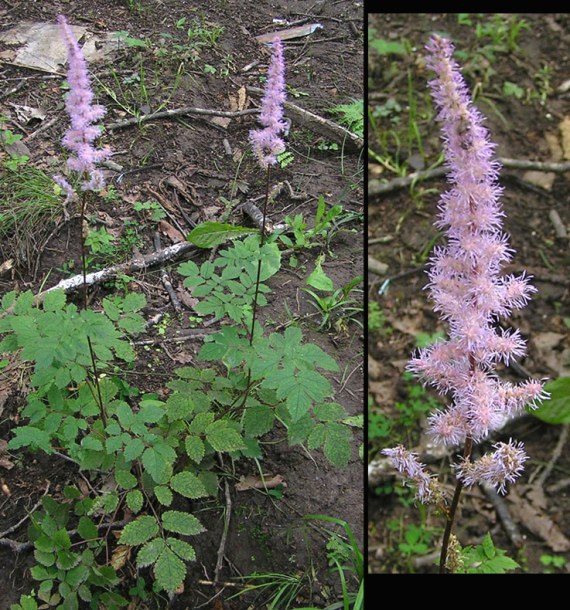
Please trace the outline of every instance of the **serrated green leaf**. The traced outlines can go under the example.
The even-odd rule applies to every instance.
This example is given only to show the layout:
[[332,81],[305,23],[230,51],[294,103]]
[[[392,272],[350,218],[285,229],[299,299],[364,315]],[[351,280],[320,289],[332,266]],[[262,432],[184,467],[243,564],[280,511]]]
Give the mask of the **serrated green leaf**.
[[171,490],[169,487],[162,485],[157,485],[154,489],[155,495],[159,503],[165,506],[170,506],[173,500],[173,495]]
[[308,437],[307,442],[307,448],[311,451],[320,448],[324,444],[326,437],[326,429],[324,424],[316,424],[313,428]]
[[33,308],[34,302],[34,297],[32,291],[26,291],[18,296],[14,306],[14,313],[19,316],[27,313]]
[[133,489],[127,493],[126,497],[126,501],[127,505],[131,511],[135,514],[139,512],[142,508],[144,500],[143,495],[141,491],[137,489]]
[[169,547],[164,548],[154,566],[154,574],[157,584],[166,591],[173,592],[178,589],[185,579],[187,570],[184,563]]
[[137,479],[130,471],[122,469],[116,469],[114,474],[116,482],[122,489],[127,490],[134,488],[137,484]]
[[351,446],[352,436],[349,430],[343,425],[332,422],[326,423],[326,438],[323,449],[325,457],[334,465],[340,468],[344,468],[348,464],[351,454]]
[[133,292],[129,292],[126,296],[123,302],[122,306],[124,312],[135,312],[139,311],[145,307],[146,303],[146,299],[144,295],[145,294]]
[[94,522],[88,517],[82,516],[80,518],[77,530],[80,536],[85,540],[92,540],[98,538],[98,530]]
[[42,306],[44,311],[55,312],[60,311],[65,306],[66,302],[66,296],[64,291],[60,289],[47,292],[43,300]]
[[121,317],[122,311],[120,307],[111,299],[105,298],[103,301],[103,309],[105,313],[112,321],[117,321]]
[[181,495],[188,498],[193,499],[206,496],[208,495],[202,483],[198,477],[192,473],[185,471],[174,475],[170,481],[170,485],[172,489]]
[[49,454],[53,453],[50,436],[46,431],[30,426],[18,426],[14,432],[15,436],[9,441],[8,446],[9,449],[17,449],[23,447],[29,447],[33,449],[40,449]]
[[162,484],[166,483],[169,479],[172,472],[172,462],[167,461],[167,460],[158,448],[156,446],[146,448],[142,455],[142,461],[145,471],[151,476],[155,483]]
[[191,545],[186,542],[169,536],[166,540],[166,544],[184,561],[194,561],[196,558],[196,554],[194,549]]
[[243,440],[238,432],[234,429],[230,427],[228,422],[224,420],[218,420],[209,425],[206,429],[205,432],[207,440],[212,446],[215,451],[224,452],[228,452],[235,451],[244,447],[245,446]]
[[315,423],[311,417],[306,415],[301,418],[293,422],[288,425],[288,440],[290,445],[302,444],[306,441],[315,426]]
[[144,442],[138,438],[133,438],[125,444],[124,454],[123,454],[126,461],[128,462],[132,461],[140,456],[143,452],[145,448]]
[[38,549],[34,549],[34,556],[37,562],[42,565],[47,567],[54,566],[56,559],[55,552],[47,552],[41,551]]
[[336,421],[343,420],[347,415],[346,411],[343,406],[337,403],[325,403],[321,404],[315,405],[313,412],[314,416],[319,420],[323,422]]
[[165,547],[164,540],[159,537],[151,540],[144,544],[138,552],[136,561],[137,567],[141,568],[154,564]]
[[140,403],[140,409],[136,417],[146,423],[156,423],[160,421],[164,415],[165,411],[163,402],[156,400],[142,400]]
[[189,427],[189,431],[193,434],[200,434],[204,433],[207,427],[214,421],[215,415],[210,412],[197,414],[191,423]]
[[188,456],[192,460],[197,463],[201,462],[204,456],[205,452],[205,447],[203,441],[199,437],[190,435],[185,438],[185,449]]
[[201,248],[214,248],[229,240],[248,235],[256,232],[255,229],[216,222],[209,221],[196,226],[187,236],[188,241]]
[[159,531],[159,527],[155,517],[148,515],[138,516],[133,522],[126,525],[122,531],[118,543],[133,546],[142,544],[157,535]]
[[265,405],[253,405],[246,407],[243,418],[243,426],[246,436],[251,437],[258,437],[270,431],[273,427],[275,416],[274,410]]
[[162,526],[168,531],[185,535],[195,535],[204,531],[204,528],[198,519],[192,514],[179,511],[165,511],[162,516]]

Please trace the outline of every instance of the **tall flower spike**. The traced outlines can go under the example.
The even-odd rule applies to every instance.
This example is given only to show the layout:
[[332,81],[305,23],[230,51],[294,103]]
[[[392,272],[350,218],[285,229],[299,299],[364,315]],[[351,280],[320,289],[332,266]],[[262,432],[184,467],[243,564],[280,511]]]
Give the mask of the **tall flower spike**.
[[[67,163],[68,167],[82,177],[81,189],[86,191],[102,188],[104,184],[104,178],[102,172],[96,168],[97,164],[110,156],[111,152],[109,148],[95,149],[93,144],[100,134],[100,130],[94,123],[103,117],[105,113],[104,107],[93,103],[93,95],[88,74],[86,61],[82,51],[65,17],[60,15],[58,20],[67,52],[68,62],[67,79],[71,90],[66,99],[66,109],[70,117],[71,124],[61,142],[72,154]],[[62,176],[54,176],[55,181],[66,191],[68,200],[73,197],[73,189]]]
[[262,105],[258,120],[265,129],[251,130],[249,135],[253,150],[257,157],[261,167],[265,169],[277,162],[277,155],[285,150],[285,142],[279,135],[286,130],[287,125],[283,118],[283,105],[286,99],[285,86],[285,70],[282,41],[276,36],[272,42],[273,50],[272,58],[268,71],[265,93],[262,99]]
[[[495,146],[491,142],[481,114],[472,105],[467,87],[456,63],[452,60],[453,47],[449,40],[434,35],[427,46],[427,64],[437,75],[429,84],[438,113],[451,189],[442,195],[439,206],[439,219],[434,224],[447,232],[447,245],[434,250],[429,271],[429,287],[435,310],[449,325],[449,339],[422,350],[411,361],[407,369],[451,399],[450,407],[429,417],[430,432],[437,443],[454,446],[471,440],[478,443],[503,424],[505,417],[528,406],[535,407],[548,396],[540,380],[531,380],[518,385],[500,381],[495,372],[496,364],[525,356],[526,345],[519,333],[500,329],[498,319],[509,315],[512,310],[524,307],[535,290],[524,273],[519,277],[500,275],[502,266],[511,259],[513,252],[502,229],[503,212],[499,201],[502,190],[497,181],[500,164],[492,159]],[[512,483],[521,474],[526,457],[521,444],[495,444],[496,451],[473,463],[466,459],[457,468],[457,476],[465,486],[486,480],[504,494],[506,482]],[[383,451],[402,472],[401,463],[394,459],[394,450]]]

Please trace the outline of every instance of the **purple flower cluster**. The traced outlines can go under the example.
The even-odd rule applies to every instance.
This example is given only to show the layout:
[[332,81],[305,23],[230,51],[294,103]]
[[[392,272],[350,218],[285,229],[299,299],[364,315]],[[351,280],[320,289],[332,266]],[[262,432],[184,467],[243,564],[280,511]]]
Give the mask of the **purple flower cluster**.
[[401,444],[396,447],[391,449],[386,449],[382,452],[390,458],[394,467],[410,481],[416,488],[416,496],[421,502],[425,504],[429,502],[432,496],[434,479],[425,471],[425,466],[418,461],[417,455],[405,449]]
[[261,167],[265,169],[277,162],[277,155],[285,150],[285,142],[279,135],[286,129],[287,125],[283,118],[283,104],[286,100],[285,87],[285,70],[282,41],[276,36],[273,41],[273,53],[271,62],[268,70],[266,86],[259,118],[260,123],[264,126],[264,129],[250,131],[250,139],[254,153],[258,158]]
[[[518,331],[505,330],[499,326],[498,320],[525,306],[534,290],[526,276],[500,276],[502,266],[511,260],[513,252],[502,229],[503,212],[499,200],[502,191],[497,182],[500,165],[492,159],[494,148],[480,113],[472,106],[467,88],[457,65],[452,59],[453,47],[449,41],[434,35],[428,45],[427,63],[437,76],[429,83],[434,101],[439,111],[437,118],[441,125],[444,148],[452,188],[441,196],[437,226],[447,232],[447,244],[434,250],[430,263],[428,287],[434,303],[434,309],[449,325],[449,339],[422,350],[411,360],[408,368],[425,382],[452,397],[451,406],[430,416],[429,430],[437,443],[455,445],[471,440],[479,442],[504,423],[505,416],[521,410],[526,405],[535,407],[548,396],[540,380],[531,380],[518,385],[500,381],[496,374],[496,366],[525,355],[525,342]],[[502,444],[495,452],[473,463],[463,462],[457,469],[457,476],[466,485],[487,480],[501,491],[520,474],[525,457],[522,445]]]
[[[100,136],[100,130],[94,123],[105,115],[105,107],[93,104],[93,97],[85,59],[82,51],[65,17],[59,15],[58,20],[67,51],[68,59],[68,67],[67,78],[70,90],[66,100],[66,108],[70,118],[71,125],[62,139],[62,143],[73,155],[68,159],[67,164],[69,168],[80,175],[83,179],[81,186],[83,191],[98,189],[104,187],[104,178],[102,172],[96,168],[96,164],[109,157],[112,152],[107,148],[96,150],[92,144]],[[73,190],[69,183],[61,176],[54,176],[55,181],[66,191],[68,200],[73,199]]]

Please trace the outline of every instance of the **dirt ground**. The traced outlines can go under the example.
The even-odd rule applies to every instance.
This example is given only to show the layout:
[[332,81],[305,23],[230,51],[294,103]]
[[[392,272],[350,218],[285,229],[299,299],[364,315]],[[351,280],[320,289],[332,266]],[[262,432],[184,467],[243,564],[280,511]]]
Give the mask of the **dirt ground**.
[[[377,119],[377,131],[369,123],[370,145],[377,158],[369,157],[369,179],[385,183],[416,170],[425,170],[434,164],[442,150],[426,83],[430,77],[421,55],[431,32],[444,33],[454,41],[463,72],[489,128],[499,157],[523,160],[559,162],[570,160],[567,136],[568,112],[567,81],[570,67],[569,36],[570,17],[566,14],[476,15],[436,14],[418,15],[370,15],[371,39],[405,46],[399,54],[370,51],[368,110]],[[387,266],[386,274],[369,276],[369,302],[377,303],[385,319],[368,339],[370,418],[400,417],[400,404],[412,404],[417,391],[401,377],[420,333],[446,332],[422,289],[427,282],[423,269],[432,247],[440,238],[432,224],[440,193],[448,188],[442,175],[369,198],[369,254]],[[499,371],[503,377],[517,382],[526,375],[554,379],[569,375],[569,323],[568,238],[557,234],[551,216],[556,212],[567,230],[570,220],[567,197],[570,173],[534,173],[504,168],[499,179],[504,188],[505,228],[516,253],[508,272],[530,271],[538,291],[531,304],[508,321],[528,340],[528,354],[520,367]],[[526,416],[502,431],[495,441],[511,437],[523,441],[529,457],[523,477],[502,504],[508,510],[521,538],[509,539],[488,497],[477,487],[466,493],[456,532],[462,545],[477,544],[489,530],[497,547],[504,549],[528,572],[568,572],[570,564],[570,499],[568,494],[569,444],[564,442],[566,429]],[[390,474],[375,480],[368,493],[369,571],[375,573],[434,572],[444,519],[429,511],[421,516],[408,493]],[[414,422],[401,432],[399,439],[419,452],[452,491],[455,479],[448,468],[450,455],[430,456],[422,432],[426,416],[418,406]],[[379,460],[381,448],[394,445],[394,439],[377,429],[369,444],[369,460]],[[522,18],[526,23],[515,38],[515,46],[501,50],[501,23],[509,33]],[[410,555],[400,545],[411,530],[414,542],[426,543]],[[400,134],[399,147],[395,135],[382,142],[382,132]],[[553,469],[544,481],[540,477],[548,463]],[[376,49],[386,49],[384,43],[376,43]],[[420,525],[417,537],[413,525]]]
[[[150,113],[163,103],[170,109],[188,106],[227,110],[241,109],[239,96],[244,86],[262,86],[269,58],[266,48],[255,40],[255,36],[289,26],[274,19],[323,25],[316,33],[284,42],[289,100],[317,114],[331,118],[330,107],[363,97],[363,7],[353,2],[266,1],[256,2],[215,0],[188,2],[181,0],[122,2],[117,0],[17,2],[0,2],[0,33],[23,21],[54,22],[58,13],[93,32],[127,31],[130,38],[151,41],[149,48],[128,47],[120,50],[108,61],[90,65],[91,73],[101,81],[96,86],[98,102],[108,107],[104,125],[130,117],[129,112]],[[231,199],[232,205],[264,193],[263,178],[251,155],[244,156],[249,130],[256,126],[252,116],[220,120],[186,117],[162,119],[106,133],[103,140],[115,153],[112,160],[124,167],[120,174],[109,171],[110,194],[106,204],[90,211],[109,232],[120,237],[134,216],[133,202],[157,200],[172,210],[161,235],[163,248],[177,239],[173,227],[184,233],[203,220],[219,220]],[[283,430],[271,432],[262,464],[265,473],[280,474],[286,483],[282,500],[254,491],[236,492],[231,484],[232,516],[224,556],[223,581],[257,572],[310,575],[297,600],[300,605],[324,605],[335,600],[339,586],[327,566],[325,548],[329,536],[301,519],[308,514],[330,515],[347,521],[361,544],[363,539],[363,471],[356,445],[347,469],[335,469],[319,455],[311,456],[282,442]],[[338,287],[363,274],[362,239],[363,190],[361,154],[338,145],[292,120],[288,148],[294,155],[293,164],[275,171],[274,182],[288,180],[295,194],[304,193],[303,199],[278,196],[270,213],[273,220],[300,213],[313,220],[318,196],[323,195],[329,205],[339,203],[354,216],[333,239],[324,267]],[[354,322],[346,329],[317,331],[308,295],[300,289],[319,252],[301,250],[297,268],[282,271],[271,280],[270,304],[261,311],[264,323],[278,326],[293,318],[306,320],[306,336],[335,357],[342,371],[332,379],[338,399],[352,416],[363,412],[363,332]],[[67,126],[60,77],[4,63],[0,65],[0,109],[11,131],[23,135],[31,154],[30,163],[49,172],[64,165],[64,154],[59,142]],[[78,221],[59,218],[40,237],[31,235],[14,253],[15,238],[1,246],[2,260],[17,255],[14,269],[0,277],[0,293],[52,286],[79,264]],[[68,482],[79,480],[76,467],[56,457],[20,452],[9,457],[13,467],[0,467],[0,533],[17,523],[48,488],[55,498]],[[198,560],[192,567],[183,592],[173,600],[171,608],[221,607],[228,608],[264,607],[263,596],[226,600],[236,589],[229,588],[213,603],[213,587],[200,581],[212,580],[223,527],[226,502],[222,489],[218,498],[195,507],[208,531],[195,539]],[[159,343],[141,355],[134,373],[155,391],[173,369],[193,360],[201,342]],[[28,572],[33,560],[29,553],[16,554],[0,546],[0,608],[6,608],[35,585]],[[147,297],[146,317],[166,312],[170,318],[165,338],[195,322],[188,307],[177,317],[161,282],[159,271],[150,271],[134,280]],[[215,48],[203,48],[198,55],[158,60],[157,49],[175,43],[185,46],[186,29],[175,26],[184,17],[223,28]],[[24,397],[12,390],[1,408],[0,438],[9,439]],[[156,222],[138,231],[134,254],[152,252]],[[43,109],[45,116],[25,124],[17,117],[16,105]],[[254,463],[239,462],[234,476],[259,474]],[[102,85],[116,91],[118,74],[125,94],[117,101],[112,100]],[[110,290],[101,286],[93,292],[91,305],[95,307]],[[183,280],[175,272],[177,262],[166,267],[176,288]],[[25,524],[9,535],[18,541],[26,541]],[[147,96],[139,97],[142,64],[145,70]],[[248,94],[245,108],[258,107],[259,96]],[[239,214],[230,214],[228,222],[247,223]],[[124,577],[134,576],[134,566],[126,567]],[[140,340],[158,338],[154,330]]]

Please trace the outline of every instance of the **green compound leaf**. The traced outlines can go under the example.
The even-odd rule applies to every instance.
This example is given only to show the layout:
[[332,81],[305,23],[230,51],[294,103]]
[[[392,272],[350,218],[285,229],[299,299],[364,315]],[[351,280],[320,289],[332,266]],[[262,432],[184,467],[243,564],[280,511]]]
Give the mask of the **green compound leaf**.
[[90,540],[98,538],[98,530],[94,522],[89,518],[85,516],[82,516],[79,521],[78,525],[77,530],[80,536],[85,540]]
[[167,545],[184,561],[194,561],[196,558],[196,554],[194,548],[189,544],[184,541],[175,538],[169,537],[166,540]]
[[56,290],[50,291],[45,295],[43,302],[43,307],[44,311],[54,312],[61,311],[64,307],[66,303],[66,296],[64,291],[60,289]]
[[23,447],[30,447],[33,449],[40,449],[49,454],[53,452],[51,444],[51,435],[47,432],[31,426],[19,426],[14,432],[15,436],[9,441],[8,446],[9,449],[17,449]]
[[145,448],[144,442],[138,438],[133,438],[126,443],[123,455],[126,461],[128,462],[132,461],[140,456],[143,452]]
[[245,227],[216,222],[209,221],[196,226],[188,235],[186,240],[201,248],[213,248],[220,245],[226,241],[247,235],[250,235],[257,232],[257,230]]
[[142,462],[145,469],[155,482],[155,483],[162,484],[166,483],[169,479],[172,472],[172,461],[169,461],[162,451],[158,447],[149,447],[145,449],[142,455]]
[[126,525],[123,529],[118,543],[133,546],[142,544],[157,535],[159,531],[159,527],[155,517],[147,515],[144,515],[139,517],[134,521]]
[[225,420],[218,420],[209,425],[205,431],[207,440],[212,446],[215,451],[224,452],[231,452],[245,447],[243,440],[237,431],[229,426],[229,422]]
[[351,454],[351,445],[352,435],[349,429],[344,425],[333,422],[330,422],[325,425],[326,431],[326,436],[323,449],[325,457],[334,465],[340,468],[346,467],[349,461]]
[[188,457],[197,463],[201,462],[204,456],[205,452],[205,447],[203,441],[199,437],[188,435],[185,440],[185,447]]
[[184,563],[169,547],[164,548],[154,566],[154,574],[156,579],[156,583],[163,589],[170,592],[174,592],[183,582],[186,576],[187,571]]
[[189,472],[185,471],[174,475],[170,481],[170,485],[173,490],[187,498],[193,499],[206,496],[208,495],[203,484],[197,476]]
[[129,490],[133,488],[137,485],[137,480],[135,476],[131,472],[127,470],[117,469],[115,472],[115,480],[122,489]]
[[135,489],[128,492],[126,496],[126,502],[129,509],[135,514],[139,512],[142,508],[144,500],[142,492],[137,489]]
[[159,485],[154,488],[154,492],[157,499],[159,503],[165,506],[170,506],[173,500],[173,495],[171,490],[168,486]]
[[162,516],[162,524],[165,530],[184,535],[195,535],[204,531],[204,528],[198,519],[193,515],[189,513],[184,513],[180,511],[166,511]]
[[268,432],[272,429],[275,417],[274,410],[265,405],[254,405],[246,407],[243,418],[243,425],[245,433],[248,437],[258,437]]
[[159,537],[151,540],[142,546],[137,555],[136,563],[139,568],[145,567],[154,564],[165,547],[164,540]]

